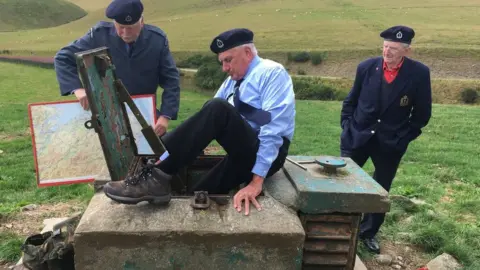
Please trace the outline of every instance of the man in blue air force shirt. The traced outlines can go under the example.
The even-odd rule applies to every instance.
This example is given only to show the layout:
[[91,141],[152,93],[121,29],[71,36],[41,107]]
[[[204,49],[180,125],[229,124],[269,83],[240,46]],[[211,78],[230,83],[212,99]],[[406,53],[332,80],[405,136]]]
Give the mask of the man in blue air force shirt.
[[113,22],[101,21],[91,28],[89,32],[82,37],[72,42],[58,51],[54,59],[56,74],[62,96],[74,94],[84,109],[88,110],[89,106],[85,91],[79,78],[74,53],[89,50],[104,46],[108,47],[110,52],[117,76],[121,79],[130,95],[156,94],[159,85],[163,90],[162,99],[160,110],[157,109],[157,119],[154,129],[159,137],[167,131],[169,119],[177,119],[180,97],[179,73],[170,51],[167,36],[160,28],[152,25],[145,24],[142,16],[144,8],[140,0],[114,0],[108,6],[105,13],[106,17],[111,18]]
[[205,190],[211,193],[226,193],[243,183],[247,184],[243,189],[239,190],[233,198],[234,206],[238,211],[242,211],[242,202],[245,201],[245,214],[248,215],[250,201],[258,210],[262,209],[255,198],[261,193],[264,179],[276,173],[284,164],[294,132],[295,118],[295,100],[292,81],[288,73],[282,65],[273,61],[260,58],[253,43],[253,33],[247,29],[232,29],[221,34],[213,39],[210,49],[217,54],[223,70],[230,75],[223,83],[213,99],[204,104],[202,109],[162,138],[168,151],[163,159],[152,168],[146,168],[142,174],[122,181],[108,183],[103,190],[107,196],[120,203],[137,203],[141,201],[148,201],[159,204],[167,204],[170,200],[170,183],[171,175],[176,174],[178,170],[192,162],[211,141],[215,140],[228,152],[223,160],[210,171],[206,175],[192,190]]

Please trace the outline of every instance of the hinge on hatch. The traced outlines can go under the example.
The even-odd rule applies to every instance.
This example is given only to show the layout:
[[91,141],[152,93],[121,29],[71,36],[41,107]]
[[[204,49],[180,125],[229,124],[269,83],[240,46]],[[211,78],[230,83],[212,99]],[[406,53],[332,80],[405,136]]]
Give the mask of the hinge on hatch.
[[197,209],[205,209],[209,208],[210,204],[210,200],[207,191],[194,191],[194,195],[191,199],[191,204],[192,208]]

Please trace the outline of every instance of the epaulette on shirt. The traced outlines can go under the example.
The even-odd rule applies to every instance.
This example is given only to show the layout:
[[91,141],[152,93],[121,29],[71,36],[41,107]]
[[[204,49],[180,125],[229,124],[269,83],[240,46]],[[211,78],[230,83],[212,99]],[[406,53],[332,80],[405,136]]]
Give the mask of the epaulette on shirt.
[[149,25],[145,24],[144,27],[144,29],[152,33],[154,33],[162,37],[164,40],[165,47],[167,48],[169,47],[168,40],[164,31],[157,27],[152,25]]
[[158,34],[163,37],[166,38],[166,35],[164,31],[157,27],[152,25],[149,25],[145,24],[144,27],[144,29],[149,30],[147,31],[152,32]]
[[96,32],[98,32],[103,30],[110,31],[111,28],[115,26],[114,25],[112,22],[101,21],[99,22],[91,28],[90,29],[88,33],[92,39],[94,34]]

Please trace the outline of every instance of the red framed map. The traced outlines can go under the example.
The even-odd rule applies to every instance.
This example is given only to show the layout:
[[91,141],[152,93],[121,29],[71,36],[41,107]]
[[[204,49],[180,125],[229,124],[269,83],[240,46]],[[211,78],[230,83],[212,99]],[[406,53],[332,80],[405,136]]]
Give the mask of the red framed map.
[[[91,119],[91,111],[85,111],[77,100],[68,101],[33,103],[28,105],[29,120],[36,174],[37,186],[41,187],[93,182],[97,180],[109,180],[110,177],[99,138],[94,129],[87,129],[84,124]],[[153,126],[155,122],[155,95],[137,95],[132,98],[145,120]],[[153,152],[141,131],[141,127],[129,107],[125,106],[127,111],[132,130],[138,150],[138,154],[151,155]]]

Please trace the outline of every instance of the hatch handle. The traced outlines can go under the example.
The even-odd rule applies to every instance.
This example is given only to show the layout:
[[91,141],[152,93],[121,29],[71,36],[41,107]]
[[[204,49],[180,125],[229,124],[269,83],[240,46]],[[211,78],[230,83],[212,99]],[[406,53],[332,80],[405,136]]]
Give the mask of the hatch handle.
[[194,195],[191,199],[191,204],[192,208],[197,209],[205,209],[209,208],[211,202],[207,191],[196,191],[195,190]]

